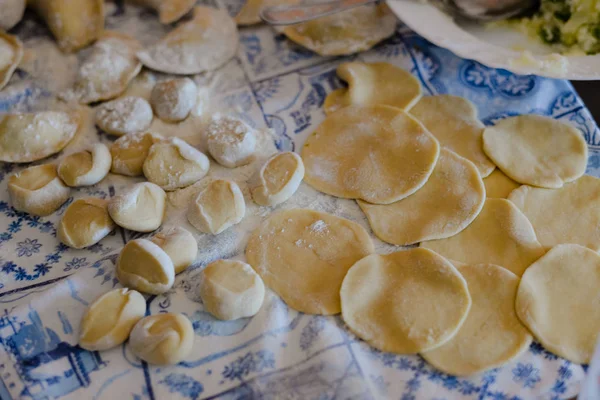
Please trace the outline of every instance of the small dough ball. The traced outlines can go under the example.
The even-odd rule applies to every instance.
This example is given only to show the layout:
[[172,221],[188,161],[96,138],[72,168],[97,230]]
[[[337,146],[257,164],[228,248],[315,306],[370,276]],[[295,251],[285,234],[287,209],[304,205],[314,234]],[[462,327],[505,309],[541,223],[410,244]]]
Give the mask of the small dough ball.
[[265,288],[262,280],[250,265],[240,261],[228,260],[218,260],[208,265],[203,271],[203,278],[200,288],[200,294],[206,310],[220,320],[232,320],[255,315],[259,310],[264,300]]
[[224,180],[215,180],[202,190],[193,201],[188,210],[187,217],[189,222],[196,228],[202,232],[216,235],[224,231],[230,227],[240,222],[244,217],[246,209],[244,198],[239,186],[235,182]]
[[305,172],[304,165],[300,156],[292,152],[285,152],[273,156],[266,162],[259,172],[259,181],[257,186],[252,189],[252,197],[257,204],[264,206],[273,206],[284,202],[291,198],[301,184]]
[[160,294],[164,293],[170,289],[174,282],[175,275],[173,263],[168,254],[157,245],[146,239],[138,239],[128,242],[122,249],[117,261],[116,272],[117,277],[122,285],[150,294]]
[[166,141],[156,143],[151,147],[147,157],[143,165],[143,170],[144,174],[148,180],[169,191],[188,186],[200,180],[207,174],[210,164],[208,158],[202,153],[184,141],[178,138],[172,138]]
[[96,111],[96,125],[106,133],[118,136],[144,131],[150,127],[153,117],[152,109],[149,103],[144,99],[139,97],[129,96],[104,103],[99,106]]
[[229,168],[233,168],[247,164],[253,161],[256,150],[257,141],[256,132],[242,120],[235,118],[226,116],[215,118],[208,128],[208,150],[212,157],[220,164]]
[[198,245],[196,240],[192,234],[184,228],[179,227],[175,227],[156,234],[150,240],[158,246],[169,255],[174,265],[175,274],[182,272],[194,262],[196,258],[198,250]]
[[193,326],[189,319],[182,314],[168,313],[164,313],[142,318],[134,327],[129,338],[129,345],[132,353],[141,359],[151,364],[163,365],[172,364],[176,364],[184,359],[190,354],[194,343],[194,331]]
[[12,205],[16,210],[39,216],[46,216],[57,210],[70,197],[70,188],[66,186],[58,176],[55,165],[51,164],[45,164],[30,167],[14,174],[9,178],[7,186]]
[[74,187],[94,185],[104,179],[110,170],[112,159],[110,152],[107,146],[101,143],[97,143],[91,147],[91,149],[71,154],[62,159],[58,166],[58,174],[63,181],[69,186]]
[[184,120],[189,114],[196,103],[197,95],[197,86],[190,78],[176,78],[163,81],[156,84],[153,88],[150,101],[153,109],[157,116],[164,121],[173,122],[178,122]]
[[110,151],[112,156],[112,163],[111,172],[118,174],[129,176],[139,176],[143,175],[143,164],[146,159],[152,145],[162,140],[162,136],[154,133],[146,132],[125,135],[116,140],[111,147]]
[[109,214],[116,224],[124,228],[140,232],[150,232],[159,228],[162,223],[166,207],[166,193],[158,186],[152,183],[144,182],[135,185],[128,191],[112,198],[108,206]]
[[70,247],[80,249],[96,244],[117,227],[110,217],[108,211],[108,201],[103,199],[95,198],[90,197],[76,200],[67,208],[58,226],[57,233],[59,240]]
[[104,294],[94,301],[86,311],[81,322],[79,346],[90,351],[98,351],[107,350],[125,342],[134,326],[145,315],[146,307],[146,302],[144,298],[139,292],[125,288],[119,288]]
[[514,181],[503,173],[500,169],[496,168],[490,175],[483,180],[484,186],[485,184],[486,196],[489,198],[508,198],[511,192],[516,189],[519,188],[520,184]]

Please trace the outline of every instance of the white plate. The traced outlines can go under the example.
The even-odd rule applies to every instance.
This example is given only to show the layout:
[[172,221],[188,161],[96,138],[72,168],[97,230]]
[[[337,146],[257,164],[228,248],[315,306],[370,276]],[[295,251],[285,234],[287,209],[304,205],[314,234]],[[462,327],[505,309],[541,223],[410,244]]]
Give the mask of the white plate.
[[[414,31],[436,45],[447,49],[461,57],[475,60],[490,67],[506,69],[518,74],[534,74],[548,77],[575,80],[595,80],[600,79],[600,54],[591,56],[564,56],[565,64],[561,69],[560,62],[553,59],[551,49],[528,38],[520,32],[506,28],[491,28],[476,24],[470,23],[457,22],[434,6],[423,2],[408,0],[389,0],[388,4],[398,17]],[[515,49],[528,49],[532,54],[532,59],[528,62],[523,60],[523,50]]]

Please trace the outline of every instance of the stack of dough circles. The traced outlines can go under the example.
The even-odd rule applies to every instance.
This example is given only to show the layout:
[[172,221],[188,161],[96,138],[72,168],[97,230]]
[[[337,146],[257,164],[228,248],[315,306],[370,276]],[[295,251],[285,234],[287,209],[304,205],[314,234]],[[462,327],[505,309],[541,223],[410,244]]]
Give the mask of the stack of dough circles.
[[268,160],[259,171],[258,178],[258,183],[251,191],[253,199],[257,204],[265,206],[273,206],[284,202],[290,198],[297,190],[304,176],[305,171],[302,159],[296,154],[292,152],[283,152],[275,155]]
[[563,243],[572,243],[581,245],[596,251],[600,251],[600,210],[598,206],[600,199],[600,179],[590,176],[584,176],[575,181],[567,184],[559,189],[547,189],[524,186],[512,191],[508,199],[512,202],[525,214],[532,224],[540,243],[548,248]]
[[95,123],[100,129],[109,134],[117,136],[121,136],[144,131],[150,127],[153,117],[152,109],[149,103],[143,98],[132,96],[119,98],[102,104],[96,109]]
[[583,135],[575,128],[565,123],[552,118],[535,115],[525,115],[503,119],[494,126],[486,128],[483,135],[484,151],[507,176],[520,183],[533,186],[548,188],[560,188],[565,183],[575,180],[585,173],[587,162],[587,146]]
[[531,331],[537,340],[550,351],[575,363],[586,364],[591,360],[600,330],[600,256],[590,249],[574,244],[563,244],[554,247],[543,257],[527,269],[521,280],[516,299],[516,312],[520,319]]
[[[23,56],[23,46],[20,40],[15,36],[7,34],[1,31],[2,28],[0,26],[0,91],[7,84],[20,62]],[[0,16],[0,25],[2,22],[2,16]],[[6,12],[4,9],[2,13]]]
[[72,187],[87,186],[94,185],[102,180],[110,171],[112,160],[111,154],[107,146],[101,143],[96,143],[90,149],[68,155],[59,162],[58,169],[58,174],[65,184]]
[[134,326],[145,315],[146,307],[146,302],[144,298],[139,292],[125,288],[118,288],[102,295],[91,304],[83,316],[81,323],[79,343],[80,347],[90,351],[98,351],[110,349],[125,342]]
[[7,186],[12,205],[16,210],[39,216],[46,216],[51,214],[67,201],[70,195],[70,190],[62,181],[58,176],[55,165],[51,164],[45,164],[30,167],[10,176]]
[[122,285],[145,293],[154,294],[161,294],[169,290],[173,286],[175,275],[174,266],[170,256],[156,244],[146,239],[135,239],[127,243],[122,249],[117,261],[116,271],[116,275]]
[[532,336],[522,324],[515,312],[515,299],[520,280],[516,275],[499,266],[484,264],[485,265],[462,266],[457,269],[465,279],[472,301],[471,307],[464,323],[455,335],[450,340],[438,347],[421,354],[427,361],[438,369],[450,375],[471,375],[504,365],[522,354],[531,344]]
[[159,16],[159,20],[161,24],[170,24],[178,20],[191,10],[196,2],[195,0],[128,0],[129,2],[151,8],[157,11]]
[[339,65],[336,70],[339,77],[348,83],[348,88],[338,89],[329,94],[325,100],[324,107],[326,113],[330,114],[340,108],[350,105],[387,105],[405,110],[409,109],[418,101],[422,94],[420,82],[407,71],[388,63],[375,63],[347,62]]
[[387,106],[350,106],[341,109],[330,115],[325,120],[307,140],[302,151],[302,156],[306,170],[305,181],[319,191],[338,197],[359,199],[376,204],[389,204],[400,200],[414,193],[425,184],[432,172],[439,156],[439,143],[420,123],[400,109]]
[[174,227],[158,233],[151,238],[150,241],[159,246],[171,259],[173,263],[175,272],[177,274],[183,271],[195,261],[197,255],[198,249],[197,241],[191,233],[185,229],[180,227]]
[[410,245],[426,240],[441,239],[455,235],[467,227],[481,211],[485,201],[485,192],[484,185],[475,164],[444,148],[440,154],[438,161],[432,174],[423,187],[414,194],[397,202],[387,205],[375,205],[359,200],[359,205],[368,218],[370,225],[374,232],[381,240],[398,245]]
[[166,190],[173,190],[188,186],[200,180],[207,174],[210,164],[208,158],[202,153],[179,138],[172,138],[166,141],[162,141],[154,144],[150,149],[147,157],[143,164],[143,171],[146,178],[151,182],[156,184]]
[[459,155],[473,162],[477,167],[482,177],[489,176],[496,167],[483,151],[482,137],[485,126],[478,120],[476,106],[466,99],[461,97],[450,95],[424,96],[409,112],[420,121],[439,141],[441,145],[453,151]]
[[59,240],[70,247],[78,249],[88,247],[97,243],[117,227],[110,217],[108,211],[108,201],[103,199],[90,197],[76,200],[67,208],[58,226],[57,233]]
[[344,278],[340,293],[343,320],[357,336],[379,350],[403,354],[411,354],[436,348],[451,339],[463,324],[471,306],[471,299],[465,280],[450,262],[430,250],[419,248],[382,255],[370,255],[355,263]]
[[179,78],[177,79],[171,79],[160,82],[155,85],[151,93],[151,104],[154,111],[160,119],[171,122],[178,122],[184,120],[189,114],[196,103],[197,97],[197,86],[190,78]]
[[166,193],[157,185],[147,182],[143,182],[135,185],[126,192],[112,198],[108,206],[108,210],[111,217],[117,225],[130,230],[142,232],[150,232],[159,228],[162,223],[166,207]]
[[292,209],[273,214],[251,235],[246,250],[246,258],[248,262],[262,278],[265,284],[279,295],[293,309],[310,314],[330,315],[339,313],[341,309],[339,292],[345,275],[354,263],[374,251],[373,243],[365,230],[359,225],[351,221],[328,214],[306,209]]
[[539,243],[532,225],[524,214],[511,202],[505,199],[488,198],[479,214],[469,226],[457,235],[444,239],[429,241],[421,243],[421,247],[430,249],[451,260],[470,265],[483,264],[493,264],[501,266],[509,270],[518,276],[522,275],[525,269],[545,253],[544,247]]
[[191,225],[204,233],[209,233],[215,235],[220,233],[241,221],[245,214],[246,208],[243,194],[238,186],[235,182],[226,180],[214,180],[201,190],[190,205],[187,214],[187,218]]
[[256,150],[257,141],[256,132],[242,120],[232,117],[226,116],[222,116],[213,119],[207,130],[207,139],[209,154],[220,164],[229,168],[233,168],[247,164],[253,160]]
[[511,192],[521,186],[521,185],[514,181],[508,177],[499,169],[495,169],[492,173],[483,180],[485,186],[486,192],[486,196],[490,198],[508,198]]
[[110,151],[112,158],[111,172],[118,174],[129,176],[139,176],[143,175],[143,164],[149,153],[151,146],[159,141],[163,140],[163,136],[153,133],[147,132],[145,133],[136,133],[123,136],[116,140],[111,147]]
[[259,310],[264,300],[265,290],[262,280],[250,265],[240,261],[228,260],[217,260],[206,267],[203,271],[203,279],[200,286],[200,293],[205,309],[220,320],[233,320],[255,315]]

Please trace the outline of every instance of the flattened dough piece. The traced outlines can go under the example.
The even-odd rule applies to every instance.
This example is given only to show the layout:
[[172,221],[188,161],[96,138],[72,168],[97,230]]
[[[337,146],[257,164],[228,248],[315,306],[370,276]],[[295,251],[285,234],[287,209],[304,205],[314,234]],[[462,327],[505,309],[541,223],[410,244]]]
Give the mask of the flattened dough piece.
[[383,351],[404,354],[411,354],[438,347],[453,337],[465,320],[471,306],[471,300],[465,280],[449,261],[427,249],[417,248],[384,255],[374,254],[364,258],[352,266],[343,281],[340,293],[343,319],[351,331],[374,347]]
[[144,131],[150,127],[153,117],[152,109],[149,103],[143,98],[131,96],[116,99],[102,104],[96,110],[95,122],[97,126],[105,132],[113,135],[120,136]]
[[410,109],[420,99],[422,92],[420,82],[411,74],[405,70],[386,62],[376,63],[347,62],[339,65],[336,71],[338,76],[348,83],[348,88],[338,89],[329,94],[325,100],[324,107],[326,113],[330,114],[340,108],[350,105],[386,105],[406,110]]
[[542,345],[550,351],[575,363],[590,363],[600,330],[600,257],[596,252],[575,244],[563,244],[554,247],[545,255],[527,269],[520,283],[515,305],[517,314],[523,323],[527,326]]
[[113,197],[109,203],[108,210],[111,217],[119,226],[128,229],[141,232],[150,232],[158,228],[162,223],[166,207],[166,193],[158,186],[149,182],[143,182],[135,185],[125,193]]
[[421,354],[428,362],[438,369],[448,374],[461,376],[474,374],[506,364],[527,350],[532,341],[532,336],[518,318],[515,311],[515,299],[520,280],[517,276],[504,268],[489,264],[462,266],[457,269],[466,280],[472,301],[472,305],[465,321],[454,337],[439,347]]
[[[8,31],[20,22],[24,14],[26,4],[26,0],[0,0],[0,9],[3,11],[0,14],[0,30]],[[0,87],[1,90],[1,84]]]
[[302,159],[296,153],[290,152],[283,152],[275,155],[269,159],[267,161],[260,170],[258,176],[258,184],[251,191],[253,199],[257,204],[265,206],[273,206],[284,202],[290,198],[296,192],[302,181],[305,171]]
[[[23,57],[23,46],[20,40],[15,36],[5,33],[0,30],[0,91],[4,88],[17,68]],[[1,2],[0,7],[1,9]]]
[[292,25],[283,29],[283,33],[291,40],[323,56],[331,56],[348,55],[369,49],[381,41],[393,35],[396,27],[397,19],[385,4],[367,5],[342,12],[319,18],[303,23]]
[[240,119],[228,116],[220,116],[213,119],[207,129],[207,139],[208,149],[212,157],[220,164],[229,168],[233,168],[247,164],[253,161],[256,150],[257,137],[256,132],[253,128]]
[[146,133],[140,133],[125,135],[116,140],[111,147],[110,151],[112,158],[112,163],[111,172],[128,176],[139,176],[143,175],[143,164],[146,159],[152,145],[162,140],[163,136],[153,133],[148,132]]
[[567,184],[559,189],[550,189],[536,188],[524,185],[512,192],[508,198],[524,213],[531,222],[541,244],[547,248],[564,243],[575,243],[589,248],[595,251],[600,250],[600,193],[600,179],[590,176],[584,176],[575,181]]
[[305,181],[318,190],[337,197],[359,199],[376,204],[389,204],[400,200],[414,193],[425,184],[433,170],[439,154],[439,145],[436,139],[417,121],[401,110],[387,106],[348,106],[328,116],[325,120],[306,141],[302,151],[302,156],[305,167]]
[[72,187],[89,186],[94,185],[106,177],[110,169],[112,160],[110,152],[107,146],[101,143],[96,143],[90,149],[68,155],[60,161],[57,169],[58,174],[65,184]]
[[40,216],[46,216],[51,214],[67,201],[70,195],[70,188],[67,187],[58,176],[55,165],[51,164],[44,164],[30,167],[14,174],[9,178],[7,188],[11,201],[11,205],[17,210]]
[[103,199],[90,197],[76,200],[67,208],[59,224],[57,231],[58,237],[61,242],[73,248],[80,249],[91,246],[97,243],[117,227],[110,217],[108,211],[108,201]]
[[328,214],[306,209],[293,209],[271,215],[251,236],[246,249],[246,259],[262,278],[265,284],[279,295],[293,309],[310,314],[332,315],[341,312],[339,291],[347,271],[357,261],[373,252],[374,248],[369,235],[361,226],[351,221]]
[[238,186],[235,182],[226,180],[215,180],[209,183],[207,187],[200,191],[188,209],[187,217],[189,222],[196,228],[202,232],[216,235],[222,232],[241,221],[245,214],[246,208],[243,194]]
[[262,8],[271,6],[288,4],[290,5],[299,3],[299,0],[246,0],[243,6],[238,13],[235,18],[238,25],[251,25],[260,23],[261,19],[259,13]]
[[159,21],[163,24],[170,24],[177,21],[191,10],[196,2],[195,0],[127,0],[129,2],[143,6],[145,6],[157,11],[159,15]]
[[121,251],[117,260],[116,271],[116,275],[120,282],[125,286],[145,293],[154,294],[161,294],[169,290],[173,285],[175,276],[174,267],[171,259],[159,246],[146,239],[135,239],[127,243]]
[[234,21],[225,10],[202,6],[196,6],[194,10],[194,16],[192,20],[183,23],[169,33],[156,44],[138,53],[138,57],[146,67],[162,72],[176,74],[190,75],[216,69],[223,65],[235,55],[239,42],[237,27]]
[[561,188],[564,183],[572,181],[582,176],[585,172],[587,161],[587,145],[583,136],[577,129],[565,123],[552,118],[535,115],[522,115],[501,120],[494,126],[486,128],[483,135],[484,151],[505,174],[517,182],[528,185],[549,188]]
[[452,236],[463,230],[474,220],[481,210],[485,201],[485,191],[483,183],[475,164],[444,148],[440,154],[437,164],[429,180],[414,194],[400,201],[387,205],[375,205],[359,200],[359,205],[365,213],[374,232],[381,240],[398,245],[408,245],[427,240],[440,239]]
[[505,175],[500,169],[496,168],[492,173],[483,180],[485,186],[486,192],[486,196],[489,198],[508,198],[511,192],[521,186],[521,185]]
[[477,116],[477,109],[473,103],[463,97],[448,95],[424,96],[409,112],[416,118],[439,140],[440,144],[474,163],[477,167],[482,177],[489,176],[496,167],[484,152],[482,136],[485,127],[479,120]]
[[471,265],[482,264],[493,264],[501,266],[509,270],[518,276],[522,275],[525,269],[545,253],[545,249],[538,241],[532,225],[524,214],[511,202],[504,199],[488,198],[479,214],[469,226],[457,235],[445,239],[430,241],[422,243],[421,247],[430,249],[451,260]]

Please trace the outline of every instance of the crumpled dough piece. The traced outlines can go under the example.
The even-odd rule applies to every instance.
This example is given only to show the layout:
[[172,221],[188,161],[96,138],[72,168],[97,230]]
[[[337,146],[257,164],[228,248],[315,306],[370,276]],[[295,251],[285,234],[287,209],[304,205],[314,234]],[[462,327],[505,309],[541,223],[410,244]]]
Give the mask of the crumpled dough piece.
[[292,152],[277,153],[265,162],[258,174],[258,183],[251,191],[253,199],[257,204],[265,206],[273,206],[284,202],[291,198],[300,186],[305,172],[304,165],[300,156]]
[[125,135],[116,140],[111,147],[110,151],[112,158],[112,163],[111,172],[118,174],[129,176],[139,176],[143,175],[143,164],[146,159],[152,145],[164,139],[161,135],[149,132],[144,132]]
[[[4,88],[17,68],[23,57],[24,50],[22,42],[15,36],[5,33],[0,30],[0,91]],[[1,1],[0,3],[0,9],[2,6]]]
[[171,259],[174,266],[175,274],[181,273],[195,261],[198,250],[198,245],[196,240],[192,234],[184,228],[178,227],[174,227],[158,233],[149,239],[150,241],[159,246]]
[[507,176],[520,183],[533,186],[548,188],[561,188],[564,183],[572,181],[582,176],[585,172],[587,164],[588,154],[586,141],[580,131],[566,123],[547,117],[536,115],[522,115],[501,120],[494,126],[486,128],[483,135],[483,146],[485,152]]
[[166,193],[158,186],[149,182],[143,182],[135,185],[125,193],[115,196],[110,200],[108,208],[109,214],[116,224],[124,228],[140,232],[150,232],[159,228],[162,223],[166,207]]
[[45,111],[47,112],[5,114],[0,116],[0,162],[25,163],[39,160],[59,152],[75,137],[81,125],[81,115],[77,112]]
[[44,164],[27,168],[10,176],[7,187],[11,202],[12,207],[19,211],[39,216],[46,216],[51,214],[67,201],[70,196],[70,188],[66,186],[58,176],[55,165],[51,164]]
[[499,169],[497,167],[492,173],[483,180],[485,186],[486,192],[486,196],[490,198],[507,198],[513,190],[519,188],[521,185],[508,177]]
[[259,14],[261,9],[265,7],[273,6],[278,5],[290,5],[299,3],[299,0],[246,0],[243,6],[238,13],[235,18],[238,25],[251,25],[260,23],[261,19]]
[[255,130],[249,126],[243,121],[237,118],[226,116],[219,116],[212,120],[207,129],[207,141],[209,153],[220,164],[229,168],[233,168],[247,164],[254,160],[254,156],[256,151],[257,139]]
[[517,314],[521,320],[531,331],[537,340],[548,350],[575,363],[588,364],[591,360],[600,330],[600,256],[596,252],[576,244],[561,244],[553,248],[544,256],[528,268],[521,280],[517,294],[515,306]]
[[[0,9],[2,12],[0,15],[0,30],[8,31],[20,22],[24,14],[26,4],[26,0],[0,0]],[[1,90],[1,84],[0,87]]]
[[182,23],[157,43],[137,53],[138,57],[145,66],[154,70],[167,73],[189,75],[217,69],[231,59],[236,53],[239,43],[238,31],[235,22],[225,10],[202,6],[196,6],[194,10],[194,16],[192,20]]
[[209,183],[207,187],[200,191],[188,209],[187,218],[190,223],[196,228],[202,232],[216,235],[222,232],[241,221],[245,214],[246,208],[243,194],[238,186],[235,182],[226,180],[215,180]]
[[57,231],[57,235],[60,241],[70,247],[80,249],[91,246],[97,243],[105,237],[117,227],[110,217],[107,209],[108,205],[108,201],[103,199],[90,197],[76,200],[68,206],[59,224]]
[[452,338],[464,323],[471,306],[471,300],[466,281],[449,261],[427,249],[417,248],[384,255],[373,254],[355,263],[344,278],[340,293],[342,309],[342,318],[351,331],[377,349],[402,354],[412,354],[438,347]]
[[584,176],[575,181],[567,184],[559,189],[544,189],[524,185],[512,192],[508,198],[512,202],[521,210],[531,223],[541,244],[547,248],[564,243],[575,243],[589,248],[595,251],[600,251],[600,207],[600,179],[590,176]]
[[339,65],[336,71],[338,76],[348,83],[348,87],[335,90],[326,97],[324,107],[326,114],[330,114],[340,108],[350,105],[386,105],[406,110],[410,109],[422,97],[422,90],[419,81],[406,70],[385,62],[375,63],[347,62]]
[[158,12],[159,16],[159,20],[161,24],[170,24],[177,21],[191,10],[196,2],[195,0],[128,0],[128,2],[139,5],[148,7]]
[[127,243],[121,251],[117,260],[116,271],[116,275],[122,285],[146,293],[155,295],[164,293],[170,289],[174,282],[175,275],[173,263],[168,255],[157,245],[146,239],[135,239]]
[[89,186],[94,185],[106,177],[111,167],[112,160],[110,152],[107,146],[101,143],[96,143],[90,149],[68,155],[60,161],[57,169],[58,174],[65,184],[72,187]]
[[155,85],[151,93],[151,104],[154,111],[159,118],[165,121],[172,122],[178,122],[187,118],[196,103],[198,90],[196,84],[190,78],[176,78],[159,82]]
[[339,292],[345,275],[352,265],[362,258],[374,252],[373,244],[369,235],[360,225],[349,220],[324,213],[306,209],[293,209],[273,214],[252,233],[246,248],[246,258],[248,262],[262,278],[265,284],[279,295],[292,308],[298,311],[310,314],[331,315],[339,313],[341,309]]
[[475,374],[504,365],[517,357],[529,348],[533,337],[518,318],[515,311],[515,299],[520,280],[517,276],[504,268],[494,265],[485,265],[463,266],[458,268],[459,272],[465,278],[472,301],[472,305],[464,323],[458,331],[449,341],[434,349],[421,354],[425,360],[438,369],[448,374],[461,376]]
[[489,176],[496,167],[484,152],[482,138],[485,126],[479,120],[477,116],[477,109],[473,103],[462,97],[450,95],[425,96],[410,110],[410,114],[419,120],[439,141],[442,146],[473,162],[477,167],[482,177]]
[[188,186],[202,179],[207,173],[209,169],[210,163],[207,157],[202,153],[179,138],[172,138],[168,140],[155,143],[150,149],[147,157],[143,165],[143,171],[145,176],[149,181],[158,185],[168,191]]
[[312,135],[308,137],[302,150],[302,156],[305,167],[305,181],[316,189],[329,195],[345,198],[361,199],[374,204],[389,204],[400,200],[414,193],[425,184],[432,172],[439,155],[439,145],[436,139],[417,121],[401,110],[387,106],[348,106],[328,116]]
[[400,201],[387,205],[375,205],[359,200],[358,204],[366,215],[374,232],[381,240],[398,245],[410,245],[426,240],[440,239],[452,236],[463,230],[477,217],[485,202],[485,191],[483,182],[475,165],[469,161],[446,149],[442,149],[438,161],[432,174],[427,182],[414,194]]
[[150,127],[153,118],[153,114],[151,106],[144,98],[129,96],[120,98],[101,104],[96,110],[95,123],[100,129],[109,134],[120,136],[144,131]]
[[526,216],[511,202],[504,199],[488,198],[479,214],[469,226],[458,234],[449,238],[421,243],[421,247],[430,249],[451,260],[471,265],[480,264],[494,264],[504,267],[518,276],[522,275],[525,269],[545,253],[545,249],[538,241],[534,230]]
[[393,35],[398,20],[385,4],[378,5],[367,5],[306,22],[289,26],[283,29],[283,33],[291,40],[323,56],[332,56],[347,55],[367,50],[383,40]]

